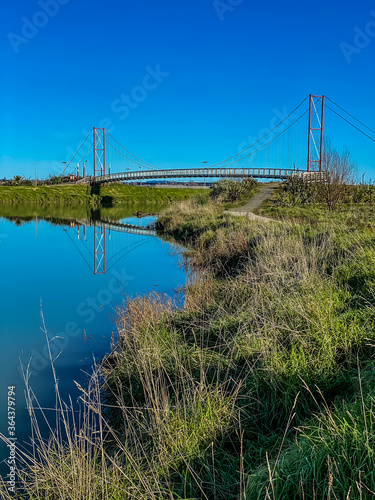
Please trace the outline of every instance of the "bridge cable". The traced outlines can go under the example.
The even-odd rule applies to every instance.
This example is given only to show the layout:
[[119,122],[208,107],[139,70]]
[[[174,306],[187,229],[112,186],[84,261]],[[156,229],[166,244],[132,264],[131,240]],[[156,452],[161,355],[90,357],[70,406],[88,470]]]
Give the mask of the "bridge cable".
[[74,241],[71,237],[67,230],[65,229],[62,230],[67,234],[69,238],[72,242],[88,266],[90,270],[91,271],[92,271],[92,267],[91,266],[86,259]]
[[[253,147],[253,146],[261,141],[270,134],[283,123],[301,107],[308,98],[308,95],[297,107],[271,130],[255,142],[246,148],[232,156],[226,159],[211,165],[210,165],[205,168],[212,168],[216,166],[234,158],[240,155],[244,152]],[[129,151],[123,146],[107,131],[107,134],[121,147],[129,154],[133,156],[138,160],[144,163],[144,165],[139,163],[125,155],[111,144],[110,145],[118,152],[131,161],[139,166],[146,168],[148,168],[144,166],[147,165],[157,170],[163,169],[151,164],[139,158],[135,155]],[[244,157],[245,159],[248,155]],[[283,130],[286,131],[287,129]]]
[[[308,109],[286,128],[281,132],[259,148],[240,158],[239,158],[228,164],[223,166],[222,168],[226,168],[231,165],[240,161],[254,154],[262,149],[272,142],[285,132],[304,116],[310,110]],[[213,168],[214,166],[234,158],[248,149],[260,141],[274,130],[282,123],[292,114],[305,102],[308,97],[306,97],[296,109],[291,113],[286,118],[270,131],[266,134],[260,139],[247,148],[227,159],[207,167],[205,168]],[[111,144],[109,143],[113,148],[123,156],[139,166],[144,166],[130,158],[125,155]]]
[[92,130],[91,130],[84,140],[81,145],[76,152],[72,158],[65,167],[61,175],[64,175],[65,172],[68,167],[80,150],[92,132]]
[[[84,156],[82,158],[81,156],[80,162],[82,162],[82,161],[86,156],[90,150],[93,145],[93,141],[87,150]],[[74,173],[74,171],[70,172],[73,173]]]
[[[158,167],[147,162],[138,157],[129,151],[107,131],[107,135],[108,135],[120,146],[129,154],[133,156],[138,160],[149,166],[154,169],[159,169],[162,167]],[[130,158],[126,157],[132,161],[135,161]]]
[[373,133],[375,134],[375,131],[371,129],[371,128],[366,125],[361,121],[351,114],[328,97],[326,95],[326,99],[327,99],[339,108],[346,113],[352,118],[353,118],[357,121],[362,125]]
[[[138,241],[136,241],[121,249],[115,253],[106,261],[107,265],[111,262],[111,260],[121,253],[125,250],[129,249],[138,243],[140,242]],[[147,237],[141,240],[142,241],[149,240],[147,239],[151,236],[147,236]],[[112,231],[116,231],[115,229],[111,229]],[[129,234],[133,234],[131,233],[126,233]]]
[[128,254],[139,247],[151,242],[152,241],[151,237],[150,239],[147,239],[147,241],[145,241],[139,244],[133,248],[129,250],[125,253],[117,260],[113,263],[112,264],[107,270],[108,271],[118,262],[126,255]]
[[[253,147],[253,146],[261,141],[271,133],[283,123],[293,114],[300,108],[309,97],[308,95],[291,113],[280,122],[271,130],[255,142],[241,151],[230,157],[224,160],[218,162],[214,164],[207,166],[207,168],[212,168],[220,164],[232,159]],[[286,131],[287,129],[283,130]],[[302,114],[301,117],[303,116]]]
[[[120,151],[107,140],[106,139],[106,144],[108,144],[115,150],[120,154],[135,164],[141,166],[141,167],[145,167],[144,165],[138,162],[137,162],[131,158],[130,158]],[[161,168],[157,168],[158,171]]]
[[[310,110],[308,109],[301,115],[285,129],[269,141],[260,147],[256,150],[251,152],[244,156],[230,163],[223,166],[223,168],[227,168],[227,167],[244,159],[254,154],[262,149],[272,142],[284,133],[298,121]],[[210,168],[212,167],[207,167]]]
[[[226,162],[242,154],[246,151],[251,148],[256,144],[262,141],[266,137],[270,134],[283,123],[302,106],[309,96],[307,96],[297,107],[271,130],[255,142],[243,150],[228,158],[214,164],[210,165],[205,168],[212,168],[218,165]],[[162,168],[151,164],[141,159],[129,151],[107,131],[107,135],[111,137],[115,142],[129,154],[131,155],[142,163],[140,163],[131,158],[120,151],[112,144],[107,141],[108,144],[121,155],[140,167],[147,168],[152,168],[158,170]],[[272,140],[263,146],[250,154],[252,154],[258,151],[271,142]],[[251,155],[247,155],[229,164],[234,163],[243,159]],[[290,126],[282,132],[283,134]],[[293,125],[297,120],[290,125]],[[276,139],[280,134],[273,139]],[[147,164],[150,167],[146,167]],[[302,114],[300,118],[303,116]]]
[[367,137],[372,141],[375,142],[375,139],[370,136],[360,129],[355,125],[351,122],[338,113],[333,109],[330,106],[326,105],[326,107],[332,111],[341,118],[352,126],[357,130]]
[[[94,254],[93,253],[88,246],[88,244],[86,240],[82,239],[79,240],[83,243],[83,246],[88,252],[90,256],[90,257],[94,258]],[[81,223],[80,225],[78,222],[79,227],[81,227],[85,226],[86,228],[88,227],[92,227],[94,226],[89,226]]]

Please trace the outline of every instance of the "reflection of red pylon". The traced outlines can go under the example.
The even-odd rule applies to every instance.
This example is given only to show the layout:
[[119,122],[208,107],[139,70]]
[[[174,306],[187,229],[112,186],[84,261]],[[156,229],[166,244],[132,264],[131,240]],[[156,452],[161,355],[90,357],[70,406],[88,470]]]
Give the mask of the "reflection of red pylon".
[[94,274],[105,274],[106,270],[105,269],[105,228],[101,227],[97,227],[95,223],[94,228]]
[[93,134],[94,156],[94,180],[98,176],[105,175],[105,128],[93,128]]
[[324,103],[325,96],[315,96],[310,94],[309,107],[309,118],[308,141],[307,171],[322,171],[323,138]]

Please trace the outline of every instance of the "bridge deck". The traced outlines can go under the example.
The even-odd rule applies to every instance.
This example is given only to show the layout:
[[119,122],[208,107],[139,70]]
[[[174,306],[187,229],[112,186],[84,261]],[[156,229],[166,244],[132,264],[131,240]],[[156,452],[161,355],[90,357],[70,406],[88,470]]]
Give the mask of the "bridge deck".
[[87,178],[85,179],[97,184],[120,181],[128,181],[174,178],[191,178],[195,177],[204,178],[250,178],[279,179],[284,180],[293,175],[302,175],[308,173],[304,170],[269,168],[207,168],[203,169],[179,169],[161,170],[139,171],[123,172]]

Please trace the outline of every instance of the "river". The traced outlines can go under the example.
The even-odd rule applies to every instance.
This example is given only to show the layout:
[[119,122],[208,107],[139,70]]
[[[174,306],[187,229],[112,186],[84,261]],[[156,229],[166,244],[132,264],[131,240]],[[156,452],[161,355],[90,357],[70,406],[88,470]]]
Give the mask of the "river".
[[[70,395],[75,402],[79,396],[74,380],[84,386],[94,360],[100,360],[110,351],[111,339],[116,337],[116,308],[123,305],[125,296],[129,297],[154,291],[174,297],[177,302],[183,298],[176,292],[185,282],[185,274],[178,264],[178,257],[169,244],[147,228],[156,218],[152,216],[138,218],[133,215],[138,210],[152,213],[160,210],[160,206],[131,206],[95,210],[88,207],[36,207],[16,205],[12,206],[0,206],[0,240],[1,272],[0,305],[0,432],[9,438],[8,411],[15,411],[15,436],[18,446],[25,446],[30,440],[30,423],[26,408],[22,370],[29,366],[30,385],[49,419],[53,421],[55,399],[51,367],[42,319],[43,315],[52,354],[56,359],[55,363],[61,393],[66,400]],[[4,462],[10,450],[0,441],[0,473],[4,478],[8,470]],[[8,408],[8,387],[15,387],[15,410]]]

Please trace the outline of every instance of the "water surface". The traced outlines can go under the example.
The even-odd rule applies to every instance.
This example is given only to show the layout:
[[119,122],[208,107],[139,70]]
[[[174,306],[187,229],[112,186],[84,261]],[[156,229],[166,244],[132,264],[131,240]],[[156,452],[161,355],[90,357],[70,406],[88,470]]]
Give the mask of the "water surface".
[[[161,208],[148,205],[95,210],[89,207],[42,207],[17,205],[0,207],[0,240],[1,272],[0,305],[0,432],[7,436],[7,386],[16,386],[16,435],[19,444],[29,441],[30,425],[25,407],[24,388],[21,367],[29,364],[30,382],[41,405],[51,416],[55,401],[46,337],[41,318],[43,312],[52,354],[57,358],[55,362],[61,391],[66,399],[69,393],[75,401],[79,395],[73,381],[84,384],[94,359],[100,360],[110,349],[111,339],[116,333],[116,308],[122,305],[125,297],[154,291],[172,296],[185,282],[184,272],[178,267],[178,258],[171,250],[171,246],[146,228],[156,218],[152,216],[139,219],[132,214],[139,209],[153,213]],[[99,241],[105,234],[105,274],[95,274],[95,258],[98,272],[104,271],[99,259],[103,257],[101,250],[95,255],[94,227],[95,223],[98,250],[103,241]],[[7,457],[8,449],[0,442],[0,463]],[[2,462],[0,471],[3,477],[8,470]]]

